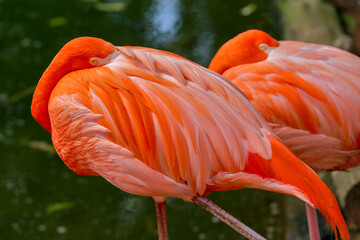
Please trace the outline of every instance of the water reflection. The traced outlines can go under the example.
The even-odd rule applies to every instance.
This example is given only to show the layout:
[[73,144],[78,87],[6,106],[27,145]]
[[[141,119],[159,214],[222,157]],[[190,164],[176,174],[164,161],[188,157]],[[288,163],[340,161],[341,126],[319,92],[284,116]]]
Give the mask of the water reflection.
[[[0,1],[0,58],[3,62],[0,66],[1,77],[0,100],[0,239],[157,239],[154,203],[151,198],[130,195],[117,189],[101,178],[77,176],[67,168],[53,151],[49,134],[40,127],[32,118],[30,114],[31,94],[41,74],[64,43],[75,37],[87,35],[100,37],[118,45],[136,45],[162,48],[182,55],[206,66],[220,44],[236,34],[249,28],[261,28],[273,34],[277,31],[270,23],[275,15],[268,11],[268,1],[264,0],[192,1],[130,0],[122,2],[116,1],[85,0],[81,1],[65,0],[22,0]],[[262,234],[272,239],[284,239],[291,234],[291,239],[307,239],[306,235],[298,235],[297,223],[304,224],[303,214],[300,220],[295,212],[304,210],[302,203],[296,199],[278,194],[254,190],[237,191],[211,194],[210,198]],[[243,239],[231,229],[193,204],[177,199],[168,199],[168,222],[171,239]],[[241,14],[243,8],[251,3],[258,7],[248,16]],[[290,206],[293,217],[287,216],[285,206]]]
[[204,31],[199,34],[196,40],[194,49],[192,52],[193,55],[196,56],[196,59],[199,59],[197,62],[204,62],[200,60],[201,59],[211,59],[212,55],[209,49],[213,49],[214,47],[214,39],[215,37],[213,32],[208,31]]
[[181,11],[180,0],[170,0],[166,1],[160,0],[154,0],[151,5],[148,12],[145,13],[146,19],[148,23],[149,27],[147,29],[147,41],[154,46],[160,46],[165,44],[170,44],[176,40],[178,31],[181,27],[182,21],[180,11]]

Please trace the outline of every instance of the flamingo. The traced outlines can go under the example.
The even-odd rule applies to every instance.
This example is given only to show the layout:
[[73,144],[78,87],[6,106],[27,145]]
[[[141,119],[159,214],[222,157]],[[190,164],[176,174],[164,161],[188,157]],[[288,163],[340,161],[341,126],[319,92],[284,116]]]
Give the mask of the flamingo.
[[[270,124],[277,135],[287,147],[309,166],[317,172],[322,171],[344,170],[360,165],[360,58],[343,50],[328,46],[294,41],[277,41],[265,32],[258,30],[249,30],[238,35],[224,44],[217,52],[209,65],[209,69],[223,75],[241,89],[251,102]],[[307,205],[308,220],[311,239],[320,239],[315,209]]]
[[249,239],[264,239],[210,201],[205,196],[214,191],[223,191],[247,188],[255,188],[293,195],[313,206],[318,208],[330,223],[333,231],[344,239],[349,239],[349,232],[334,196],[313,170],[308,167],[280,142],[268,124],[237,87],[223,77],[180,56],[160,50],[138,47],[117,47],[99,38],[81,37],[68,42],[58,53],[43,74],[34,92],[31,108],[32,115],[39,124],[51,134],[53,144],[59,156],[70,169],[80,175],[90,175],[101,176],[119,189],[132,194],[152,197],[156,204],[159,239],[167,239],[165,200],[169,196],[196,203],[215,215]]

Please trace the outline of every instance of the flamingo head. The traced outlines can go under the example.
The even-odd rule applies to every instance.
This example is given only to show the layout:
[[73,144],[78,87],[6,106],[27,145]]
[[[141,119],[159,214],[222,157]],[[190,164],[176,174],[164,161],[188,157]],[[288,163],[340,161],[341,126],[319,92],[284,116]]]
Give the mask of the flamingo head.
[[221,74],[230,68],[238,65],[257,62],[265,60],[268,56],[269,52],[275,47],[279,47],[279,42],[273,38],[268,34],[262,31],[258,30],[249,30],[242,33],[231,39],[222,46],[215,55],[210,64],[209,69]]
[[73,71],[102,66],[111,61],[119,53],[114,45],[99,38],[87,37],[80,37],[72,40],[63,46],[63,47],[58,53],[43,74],[38,83],[33,96],[31,111],[33,116],[38,123],[48,131],[51,132],[51,125],[48,112],[48,102],[52,91],[60,79],[67,74]]
[[114,45],[108,42],[98,38],[90,37],[80,37],[72,40],[65,44],[63,47],[55,57],[49,68],[51,68],[53,63],[60,66],[62,70],[67,70],[67,73],[72,71],[89,68],[105,65],[107,63],[118,53]]

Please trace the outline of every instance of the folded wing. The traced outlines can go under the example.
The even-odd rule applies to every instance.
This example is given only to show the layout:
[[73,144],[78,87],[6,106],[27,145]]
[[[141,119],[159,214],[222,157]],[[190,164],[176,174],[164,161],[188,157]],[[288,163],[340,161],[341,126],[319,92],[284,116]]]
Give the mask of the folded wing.
[[[203,194],[211,176],[220,171],[235,172],[244,170],[249,152],[255,153],[265,159],[271,159],[271,146],[268,137],[270,130],[265,121],[236,87],[215,73],[174,55],[159,51],[121,47],[119,56],[111,63],[103,67],[72,72],[61,79],[53,91],[49,106],[50,119],[52,124],[54,144],[62,159],[78,174],[100,174],[123,190],[137,194],[143,191],[148,195],[152,195],[174,196],[174,193],[167,193],[167,185],[155,184],[159,189],[154,189],[146,183],[146,192],[141,184],[157,174],[166,180],[189,195],[190,189],[193,194]],[[135,191],[121,183],[123,178],[132,179]],[[125,165],[130,165],[135,170],[125,174]],[[136,172],[140,168],[147,169]]]
[[[285,128],[276,130],[281,132],[284,143],[292,149],[285,139],[294,139],[294,133],[291,128],[303,131],[298,142],[302,142],[306,145],[296,144],[296,151],[322,159],[332,155],[332,151],[348,151],[347,155],[341,152],[340,162],[329,159],[330,166],[326,165],[327,170],[335,167],[346,168],[357,164],[357,160],[353,157],[358,153],[351,150],[359,149],[360,123],[360,59],[356,56],[336,48],[320,45],[299,42],[283,41],[279,47],[270,52],[269,57],[264,61],[253,64],[240,65],[227,70],[223,75],[237,85],[269,122],[279,124]],[[331,152],[320,156],[318,150],[314,148],[315,152],[310,152],[306,142],[314,140],[314,134],[323,134],[316,137],[324,142],[331,142],[333,149],[328,148]],[[316,166],[311,166],[318,170],[325,170]],[[339,139],[336,144],[335,139]]]

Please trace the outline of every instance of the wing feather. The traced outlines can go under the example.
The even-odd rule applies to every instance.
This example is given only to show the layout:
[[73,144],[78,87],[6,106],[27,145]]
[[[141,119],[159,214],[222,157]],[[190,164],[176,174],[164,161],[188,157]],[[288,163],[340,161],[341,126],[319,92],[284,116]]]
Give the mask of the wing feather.
[[360,85],[360,61],[358,57],[342,50],[332,47],[306,43],[289,41],[282,41],[279,47],[270,52],[269,57],[264,61],[252,64],[240,65],[226,71],[224,75],[242,89],[251,101],[269,122],[276,123],[317,134],[321,133],[334,138],[342,139],[345,148],[352,148],[357,147],[357,142],[360,135]]
[[[49,105],[49,109],[56,149],[70,149],[63,146],[76,145],[79,140],[82,146],[87,145],[86,149],[63,150],[60,156],[75,172],[82,174],[92,173],[102,175],[121,189],[137,194],[143,190],[148,194],[153,191],[153,195],[173,196],[174,192],[169,192],[163,187],[157,186],[155,190],[148,184],[140,187],[152,171],[157,171],[156,181],[166,180],[167,184],[172,184],[188,194],[204,194],[212,176],[220,171],[237,172],[244,170],[249,153],[257,154],[265,159],[271,159],[271,145],[268,138],[271,133],[270,127],[237,87],[219,75],[175,55],[159,51],[133,48],[118,47],[120,54],[114,61],[103,67],[72,72],[61,79],[53,91]],[[63,124],[76,128],[81,136],[64,138]],[[58,118],[65,112],[74,116],[81,115],[77,120],[60,124],[66,117]],[[82,156],[82,164],[78,164],[75,156]],[[129,173],[125,172],[125,165],[134,170]],[[142,168],[139,174],[135,172],[136,168]],[[120,179],[125,179],[126,184],[121,184]],[[89,154],[84,157],[84,150]],[[86,142],[94,142],[88,146]],[[146,171],[145,176],[139,176]],[[130,186],[136,189],[131,191]]]

